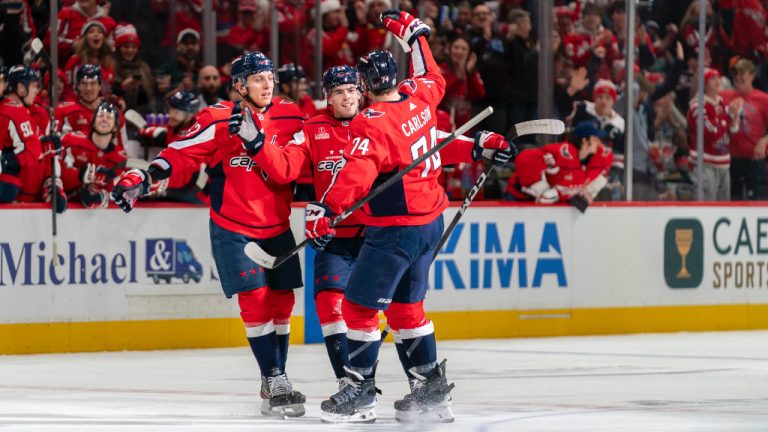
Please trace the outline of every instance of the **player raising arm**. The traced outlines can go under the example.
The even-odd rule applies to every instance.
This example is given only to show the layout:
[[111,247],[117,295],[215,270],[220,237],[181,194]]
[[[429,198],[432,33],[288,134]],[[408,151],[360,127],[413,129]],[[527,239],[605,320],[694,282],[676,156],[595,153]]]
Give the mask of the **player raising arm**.
[[[363,207],[362,222],[367,226],[365,240],[345,291],[342,312],[347,325],[350,357],[349,384],[321,404],[322,420],[332,422],[370,422],[375,420],[375,369],[379,347],[378,311],[383,310],[391,327],[401,361],[415,379],[411,393],[395,403],[396,419],[408,421],[421,414],[442,421],[452,421],[450,389],[446,376],[445,362],[438,364],[433,324],[424,315],[423,302],[427,287],[428,273],[435,247],[443,231],[442,213],[448,204],[446,194],[438,182],[442,157],[454,158],[452,151],[434,155]],[[360,113],[350,126],[351,140],[344,152],[345,166],[336,175],[320,202],[310,203],[306,210],[306,235],[312,239],[330,238],[336,233],[329,225],[331,219],[436,145],[437,135],[435,110],[444,93],[445,83],[427,45],[428,26],[404,12],[393,10],[382,14],[383,23],[404,45],[411,54],[412,78],[398,86],[396,81],[397,67],[391,54],[385,51],[373,51],[359,60],[358,69],[372,105]],[[482,154],[483,147],[509,153],[510,146],[501,137],[485,134],[478,142]],[[462,160],[470,156],[466,150]]]
[[[135,169],[125,174],[113,191],[114,201],[126,211],[130,211],[136,199],[147,191],[151,182],[165,179],[205,161],[209,161],[210,189],[210,232],[213,255],[225,295],[231,297],[236,294],[249,343],[259,365],[262,376],[262,414],[269,415],[275,413],[296,416],[304,415],[304,396],[293,389],[285,374],[291,313],[294,303],[293,290],[302,286],[301,271],[298,257],[294,257],[284,265],[273,270],[261,268],[246,257],[243,246],[253,240],[271,253],[282,254],[296,246],[290,229],[289,220],[292,191],[290,185],[277,184],[256,163],[253,158],[264,143],[286,142],[301,129],[303,118],[297,106],[272,95],[275,82],[273,63],[263,53],[253,52],[238,57],[232,64],[232,76],[235,90],[244,100],[235,104],[228,102],[213,105],[203,110],[184,138],[172,143],[155,158],[147,171]],[[230,121],[234,129],[240,129],[239,135],[229,132]],[[252,136],[242,133],[256,130]]]

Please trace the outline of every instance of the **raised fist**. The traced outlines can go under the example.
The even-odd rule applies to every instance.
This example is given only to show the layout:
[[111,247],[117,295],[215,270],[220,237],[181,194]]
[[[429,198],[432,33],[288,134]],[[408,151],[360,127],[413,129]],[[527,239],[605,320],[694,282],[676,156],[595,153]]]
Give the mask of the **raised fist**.
[[499,134],[487,131],[481,131],[476,134],[472,156],[474,160],[486,159],[491,161],[498,166],[504,166],[517,155],[517,150],[513,143],[507,141]]
[[430,28],[419,19],[414,17],[407,12],[396,9],[390,9],[382,13],[380,17],[381,21],[390,32],[394,34],[406,52],[411,52],[411,45],[415,42],[418,37],[423,35],[429,38],[430,32]]
[[[242,118],[237,134],[243,141],[243,146],[249,156],[255,156],[261,149],[264,143],[265,135],[258,120],[254,116],[250,109],[246,107],[245,112],[241,114]],[[232,122],[232,116],[230,119],[230,125]]]

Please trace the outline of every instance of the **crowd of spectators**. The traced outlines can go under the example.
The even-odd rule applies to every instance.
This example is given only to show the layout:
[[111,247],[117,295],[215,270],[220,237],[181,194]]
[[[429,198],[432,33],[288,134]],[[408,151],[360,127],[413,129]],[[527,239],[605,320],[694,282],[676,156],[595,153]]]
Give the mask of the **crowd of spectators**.
[[[431,27],[430,45],[447,81],[446,94],[440,105],[440,128],[451,131],[488,105],[495,111],[479,128],[507,134],[515,123],[537,118],[540,44],[538,40],[543,31],[551,32],[554,73],[554,110],[569,127],[588,120],[600,125],[602,143],[614,153],[601,199],[624,200],[625,140],[632,140],[633,191],[635,200],[694,200],[696,186],[703,183],[705,200],[766,200],[766,144],[768,140],[768,14],[765,0],[707,0],[705,35],[699,34],[699,0],[640,1],[635,25],[634,83],[625,82],[626,2],[599,0],[555,1],[552,26],[537,28],[538,2],[525,0],[472,1],[446,0],[400,0],[399,7],[418,16]],[[180,93],[193,93],[197,99],[196,110],[229,98],[229,62],[245,50],[270,51],[270,3],[266,0],[212,0],[216,16],[216,64],[204,64],[201,53],[203,0],[61,0],[58,15],[58,74],[59,104],[79,104],[93,112],[105,100],[123,111],[135,110],[162,127],[162,116],[151,115],[169,111],[169,99]],[[316,114],[323,102],[310,99],[317,31],[321,32],[323,67],[356,63],[356,59],[373,49],[394,49],[393,40],[378,20],[378,14],[392,6],[391,0],[320,0],[321,28],[314,28],[314,0],[276,0],[280,64],[290,81],[281,83],[281,95],[299,103],[307,117]],[[5,67],[23,63],[41,66],[29,53],[30,41],[37,36],[50,48],[48,0],[19,0],[0,3],[0,56]],[[696,140],[698,44],[705,38],[704,136],[702,173],[695,168]],[[163,145],[121,118],[120,142],[131,158],[148,158]],[[482,169],[481,164],[446,168],[446,188],[451,198],[463,199]],[[484,199],[499,199],[515,187],[508,172],[501,172],[484,189]],[[632,137],[625,137],[626,98],[629,91],[634,94]],[[45,110],[51,101],[45,80],[36,103]],[[520,148],[542,147],[533,136],[516,140]],[[99,65],[98,83],[86,79],[89,65]],[[89,96],[88,84],[98,87],[99,95]],[[11,144],[0,142],[3,150]]]

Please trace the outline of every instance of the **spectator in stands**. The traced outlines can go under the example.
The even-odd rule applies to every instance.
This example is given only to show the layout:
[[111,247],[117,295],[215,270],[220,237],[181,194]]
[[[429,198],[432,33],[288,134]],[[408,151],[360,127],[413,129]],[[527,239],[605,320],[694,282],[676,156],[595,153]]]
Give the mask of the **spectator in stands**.
[[693,200],[693,192],[689,175],[688,153],[687,120],[686,116],[678,110],[674,103],[675,93],[670,92],[656,101],[653,106],[654,120],[652,127],[652,135],[654,139],[649,149],[651,159],[660,175],[660,182],[664,191],[659,197],[663,200]]
[[474,110],[478,111],[490,105],[494,108],[494,113],[484,121],[479,128],[503,134],[507,132],[507,119],[506,108],[509,91],[508,87],[509,67],[507,61],[504,37],[495,31],[496,22],[495,17],[488,5],[481,3],[475,6],[472,11],[472,27],[469,32],[469,37],[472,51],[477,55],[477,68],[484,83],[493,83],[493,91],[486,93],[486,97],[478,100],[475,104]]
[[306,29],[305,29],[308,17],[305,13],[305,5],[303,0],[288,0],[276,2],[276,7],[278,14],[278,33],[280,45],[280,64],[293,62],[297,64],[306,57],[300,51],[305,47],[304,36]]
[[[320,4],[320,10],[322,18],[321,41],[322,62],[323,68],[344,65],[355,65],[355,60],[351,46],[357,39],[357,34],[350,33],[346,16],[339,0],[322,0]],[[312,28],[306,36],[307,45],[306,47],[309,58],[306,64],[314,71],[314,62],[316,35],[317,29]]]
[[[508,129],[519,122],[536,119],[538,80],[538,49],[534,41],[531,37],[532,24],[529,13],[521,9],[513,9],[509,12],[507,35],[506,33],[508,51],[507,55],[510,73],[509,79],[510,87],[507,107]],[[531,142],[535,137],[528,137],[522,138],[522,142]]]
[[198,74],[198,79],[197,86],[200,93],[199,100],[201,109],[217,103],[223,101],[222,94],[222,86],[220,73],[216,67],[211,65],[206,65],[201,68]]
[[[116,21],[109,16],[109,5],[108,1],[104,6],[99,6],[99,0],[77,0],[77,2],[71,6],[63,7],[58,14],[58,46],[59,64],[65,64],[69,58],[73,53],[73,45],[78,38],[82,33],[82,29],[88,21],[97,21],[101,23],[108,37],[116,26]],[[46,45],[50,46],[50,29],[46,37]]]
[[604,79],[612,79],[611,66],[620,56],[617,39],[611,31],[602,26],[602,8],[595,3],[589,3],[584,6],[582,18],[577,25],[577,32],[563,36],[563,45],[566,56],[573,62],[575,67],[587,66],[591,81],[595,83],[597,78]]
[[279,88],[279,94],[281,98],[291,101],[297,104],[307,119],[321,113],[315,107],[313,99],[309,95],[308,91],[309,87],[307,80],[307,75],[303,67],[288,63],[278,68]]
[[244,51],[268,51],[270,47],[270,30],[267,24],[268,15],[267,11],[259,11],[259,7],[256,0],[239,0],[238,5],[237,24],[229,30],[229,35],[226,40],[229,51],[224,58],[229,58],[240,54]]
[[573,105],[573,110],[566,120],[572,126],[587,120],[596,121],[600,129],[606,132],[604,143],[613,150],[613,163],[608,178],[608,186],[609,196],[605,197],[613,201],[623,200],[624,182],[624,139],[625,124],[624,119],[613,109],[617,96],[616,86],[610,80],[599,80],[594,86],[592,96],[593,101],[576,101]]
[[379,18],[382,12],[392,8],[392,4],[390,0],[356,0],[353,5],[356,20],[355,29],[358,39],[352,44],[353,52],[356,58],[364,55],[374,49],[391,49],[393,41],[391,33],[387,31]]
[[755,65],[750,60],[741,58],[734,62],[731,72],[734,89],[721,92],[725,102],[729,104],[738,99],[743,99],[743,107],[742,114],[739,118],[739,129],[737,133],[731,135],[731,198],[735,200],[763,200],[767,198],[766,193],[766,146],[768,139],[768,94],[756,89],[752,86],[755,76]]
[[448,55],[445,62],[439,64],[446,83],[445,95],[440,103],[439,108],[451,114],[452,130],[464,124],[472,117],[472,102],[484,98],[487,93],[477,68],[477,55],[470,51],[469,40],[463,36],[455,36],[448,46]]
[[[173,47],[173,31],[176,31],[178,36],[179,29],[192,29],[199,33],[202,29],[201,21],[203,4],[203,0],[174,0],[175,11],[170,11],[171,0],[152,0],[151,7],[154,13],[158,13],[165,14],[167,21],[165,27],[165,33],[161,45],[169,49]],[[179,44],[177,36],[177,46]],[[171,12],[175,13],[172,16]]]
[[766,38],[768,31],[768,14],[764,2],[757,0],[744,0],[742,1],[722,1],[718,2],[719,13],[722,30],[720,34],[721,40],[734,54],[748,58],[756,54],[764,58],[768,52],[768,42]]
[[140,45],[140,40],[134,26],[130,24],[122,24],[117,26],[114,33],[116,54],[115,81],[111,92],[124,100],[126,109],[133,109],[143,113],[148,113],[156,110],[153,83],[154,82],[149,65],[138,57],[138,53]]
[[[727,107],[719,93],[721,86],[721,77],[717,69],[707,68],[705,72],[704,95],[704,133],[702,150],[697,147],[697,130],[696,125],[699,107],[696,96],[691,100],[687,117],[689,125],[689,143],[691,163],[694,167],[694,182],[703,184],[703,194],[702,199],[706,201],[729,201],[731,192],[729,170],[731,156],[730,151],[730,134],[738,133],[739,125],[738,119],[744,102],[741,98],[733,99]],[[696,162],[699,150],[703,152],[703,169],[699,172]]]
[[199,57],[200,51],[200,35],[195,29],[187,28],[180,31],[177,37],[177,54],[175,59],[160,66],[156,75],[156,80],[159,93],[164,96],[172,94],[178,91],[193,91],[198,73],[201,66],[201,61]]
[[0,63],[8,65],[23,64],[23,55],[22,48],[31,38],[36,37],[36,27],[32,17],[31,10],[27,0],[17,0],[12,2],[4,1],[0,7],[0,40],[4,41],[0,45]]
[[72,95],[72,88],[78,68],[85,64],[94,64],[100,66],[102,74],[102,81],[105,86],[106,93],[111,93],[114,76],[115,60],[112,54],[112,50],[107,41],[107,30],[101,22],[96,20],[90,20],[82,27],[80,38],[74,43],[73,48],[74,55],[69,58],[64,69],[68,82],[67,90],[68,96]]

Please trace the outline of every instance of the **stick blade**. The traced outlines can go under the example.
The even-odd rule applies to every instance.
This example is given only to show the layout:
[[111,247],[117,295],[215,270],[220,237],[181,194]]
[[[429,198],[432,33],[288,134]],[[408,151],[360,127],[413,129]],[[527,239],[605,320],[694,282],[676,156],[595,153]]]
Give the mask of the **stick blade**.
[[124,114],[125,120],[131,123],[135,126],[140,129],[146,127],[146,122],[144,118],[135,110],[129,109]]
[[255,242],[248,242],[244,248],[244,252],[248,258],[263,267],[269,269],[273,269],[277,257],[272,256],[267,253]]
[[37,55],[43,50],[43,45],[42,41],[38,38],[34,38],[32,41],[30,46],[34,54]]
[[561,120],[555,119],[539,119],[519,123],[514,126],[515,135],[518,136],[534,134],[542,134],[559,135],[565,132],[565,125]]

